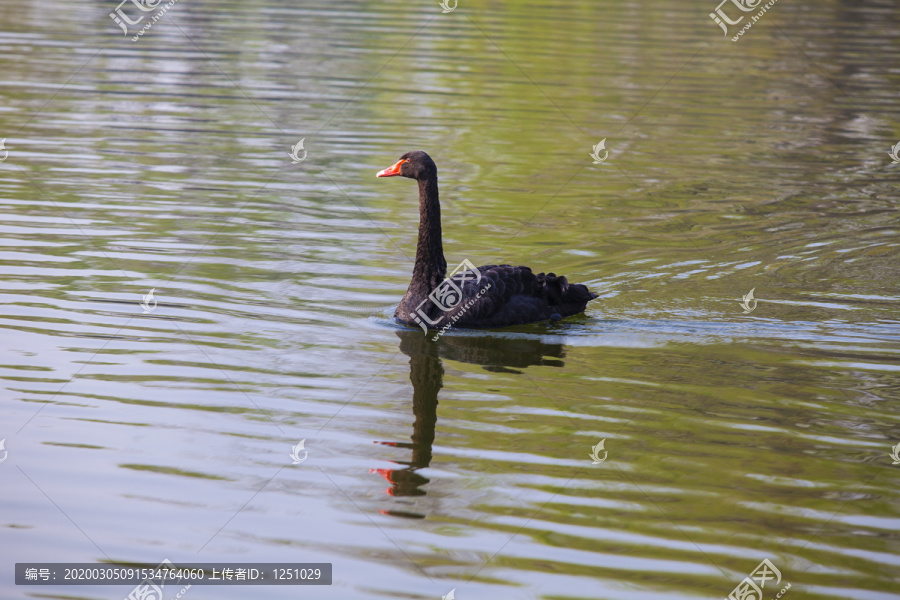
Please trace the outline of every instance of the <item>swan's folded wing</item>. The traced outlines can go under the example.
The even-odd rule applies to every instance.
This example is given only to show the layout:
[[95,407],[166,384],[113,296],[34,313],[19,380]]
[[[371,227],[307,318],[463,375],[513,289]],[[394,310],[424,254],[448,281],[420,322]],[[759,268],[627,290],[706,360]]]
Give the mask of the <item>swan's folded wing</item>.
[[491,327],[501,323],[509,324],[510,320],[524,322],[534,317],[540,303],[541,285],[529,267],[505,265],[488,265],[477,268],[481,277],[479,282],[471,270],[454,276],[453,281],[464,281],[462,288],[463,301],[452,312],[449,318],[457,317],[455,323],[463,327]]

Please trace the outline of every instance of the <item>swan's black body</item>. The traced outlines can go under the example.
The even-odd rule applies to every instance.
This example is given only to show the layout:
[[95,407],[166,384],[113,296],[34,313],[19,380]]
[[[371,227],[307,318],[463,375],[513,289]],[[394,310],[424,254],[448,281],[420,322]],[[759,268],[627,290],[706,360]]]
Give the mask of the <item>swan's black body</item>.
[[570,284],[565,277],[549,273],[535,274],[526,266],[492,265],[477,267],[477,272],[468,270],[455,274],[451,279],[457,286],[463,298],[458,303],[451,297],[443,306],[454,306],[446,311],[429,297],[440,285],[445,290],[452,290],[452,286],[443,282],[447,275],[447,264],[443,255],[437,169],[432,159],[423,150],[405,153],[396,164],[378,173],[379,177],[399,175],[418,180],[420,220],[415,264],[411,283],[394,316],[404,324],[415,325],[425,322],[431,329],[439,329],[451,322],[453,327],[472,328],[492,328],[566,317],[584,311],[587,303],[598,296],[581,284]]

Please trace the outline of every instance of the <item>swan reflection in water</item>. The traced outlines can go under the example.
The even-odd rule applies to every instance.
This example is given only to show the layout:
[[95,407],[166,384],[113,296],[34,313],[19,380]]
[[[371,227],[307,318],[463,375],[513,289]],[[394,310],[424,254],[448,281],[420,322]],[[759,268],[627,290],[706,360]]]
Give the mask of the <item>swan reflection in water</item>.
[[[430,466],[437,419],[438,394],[443,386],[443,359],[480,365],[487,371],[514,373],[533,365],[563,366],[564,349],[562,344],[548,344],[535,337],[500,337],[479,333],[445,336],[434,342],[420,330],[396,332],[400,340],[399,350],[409,357],[410,378],[413,388],[412,408],[414,417],[413,430],[410,442],[375,442],[379,444],[411,450],[410,461],[392,461],[401,467],[389,469],[373,469],[369,472],[381,474],[391,485],[385,492],[392,496],[422,496],[426,494],[424,487],[430,480],[416,471]],[[382,510],[383,514],[424,519],[424,515],[398,511]]]

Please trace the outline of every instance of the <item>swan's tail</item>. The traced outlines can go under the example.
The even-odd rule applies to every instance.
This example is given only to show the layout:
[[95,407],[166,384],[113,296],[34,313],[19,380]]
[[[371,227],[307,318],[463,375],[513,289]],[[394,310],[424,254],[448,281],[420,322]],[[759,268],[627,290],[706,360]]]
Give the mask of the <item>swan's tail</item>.
[[559,314],[563,317],[576,314],[584,311],[588,302],[598,297],[597,293],[591,292],[584,284],[570,284],[565,276],[557,276],[553,273],[541,273],[536,276],[545,289],[550,305],[559,308]]

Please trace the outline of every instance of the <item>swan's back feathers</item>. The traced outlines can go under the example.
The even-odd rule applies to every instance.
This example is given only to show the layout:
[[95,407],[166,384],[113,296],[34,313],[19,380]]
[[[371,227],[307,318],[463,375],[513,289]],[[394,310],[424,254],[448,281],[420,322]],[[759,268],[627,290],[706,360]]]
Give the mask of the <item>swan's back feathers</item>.
[[472,270],[458,273],[450,279],[462,287],[462,301],[447,313],[443,323],[452,321],[455,327],[497,327],[565,317],[582,312],[588,302],[598,296],[580,284],[570,284],[564,275],[559,277],[552,273],[535,275],[529,267],[505,265],[488,265],[477,268],[481,276],[480,281]]

